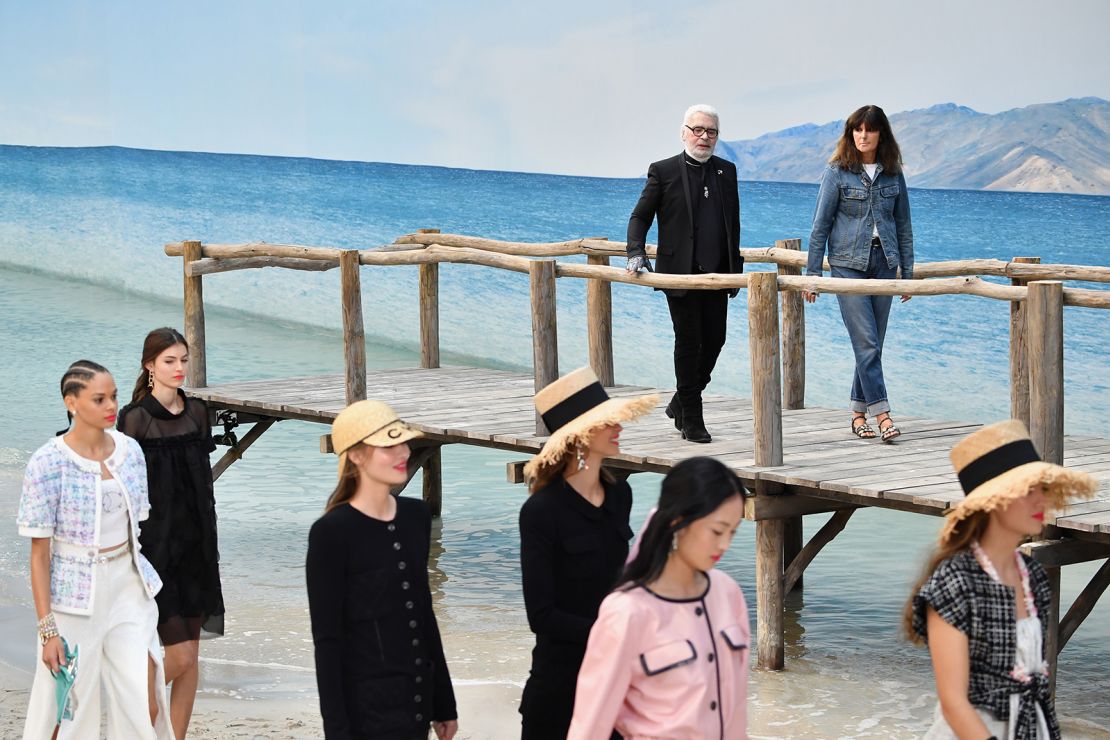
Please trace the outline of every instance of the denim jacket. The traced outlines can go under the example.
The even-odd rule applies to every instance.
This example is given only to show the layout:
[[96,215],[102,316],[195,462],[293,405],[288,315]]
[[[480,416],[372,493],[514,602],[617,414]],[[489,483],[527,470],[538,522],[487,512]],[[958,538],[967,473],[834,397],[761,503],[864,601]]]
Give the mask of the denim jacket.
[[807,275],[821,277],[826,246],[830,265],[866,271],[869,263],[872,237],[876,225],[888,267],[901,269],[901,279],[912,279],[914,262],[912,229],[907,187],[902,173],[892,174],[884,173],[879,162],[873,183],[864,171],[855,173],[830,164],[823,173],[808,247]]
[[[18,514],[19,535],[35,538],[52,538],[50,575],[51,607],[54,611],[82,615],[91,615],[96,576],[94,560],[99,553],[101,498],[102,492],[100,463],[78,456],[59,435],[47,442],[33,454],[26,467]],[[163,584],[154,568],[140,553],[139,521],[148,517],[149,505],[145,459],[137,441],[114,430],[107,430],[115,442],[115,449],[105,462],[105,466],[124,492],[130,523],[130,545],[133,561],[143,581],[148,598],[153,598]]]

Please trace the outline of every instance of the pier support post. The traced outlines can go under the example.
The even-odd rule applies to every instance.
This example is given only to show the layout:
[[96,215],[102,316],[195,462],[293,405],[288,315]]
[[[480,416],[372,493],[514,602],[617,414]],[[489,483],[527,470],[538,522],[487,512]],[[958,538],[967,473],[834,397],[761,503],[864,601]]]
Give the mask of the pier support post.
[[346,399],[347,405],[366,398],[366,363],[364,329],[361,296],[359,252],[355,250],[343,250],[340,254],[341,294],[344,341],[344,366]]
[[[1026,347],[1026,307],[1023,301],[1011,301],[1010,306],[1010,343],[1009,347],[1010,369],[1010,408],[1011,418],[1021,420],[1028,428],[1030,424],[1029,405],[1029,371]],[[1010,262],[1025,264],[1040,264],[1041,257],[1015,257]],[[1022,278],[1012,278],[1012,285],[1017,286],[1025,286],[1028,281]]]
[[1060,602],[1061,568],[1057,566],[1046,566],[1045,570],[1048,576],[1051,595],[1046,634],[1044,638],[1044,654],[1049,664],[1049,692],[1055,699],[1056,680],[1058,661],[1058,656],[1060,649]]
[[186,384],[192,388],[207,386],[206,375],[206,345],[202,279],[200,275],[190,276],[187,269],[189,264],[202,258],[201,241],[184,241],[183,247],[184,291],[184,334],[189,347],[189,361],[186,372]]
[[433,518],[440,518],[442,511],[442,446],[436,446],[422,466],[422,496]]
[[1026,306],[1026,341],[1029,370],[1029,428],[1032,441],[1044,461],[1063,465],[1064,402],[1063,349],[1063,283],[1059,281],[1033,281],[1028,284]]
[[779,350],[777,275],[771,272],[754,272],[749,275],[748,298],[749,338],[752,386],[754,461],[756,466],[763,467],[781,466],[783,462],[782,423],[782,389]]
[[[782,357],[783,398],[782,405],[784,409],[804,409],[805,381],[805,324],[804,301],[801,291],[783,291],[781,295],[782,311],[782,335],[781,339]],[[801,239],[776,240],[775,247],[779,249],[801,251]],[[792,266],[778,265],[778,275],[801,275],[803,270]]]
[[[782,407],[788,410],[805,408],[805,304],[802,294],[797,291],[781,291],[781,306],[782,402]],[[790,564],[802,549],[804,542],[803,516],[793,516],[784,520],[784,565]],[[801,239],[776,240],[775,245],[777,249],[801,251]],[[778,275],[802,275],[800,268],[780,264],[777,268]],[[791,591],[803,588],[803,576],[799,574]]]
[[[552,259],[541,259],[530,262],[529,267],[532,329],[533,336],[534,387],[537,392],[557,379],[559,374],[558,363],[556,302],[556,262]],[[536,416],[536,436],[546,436],[549,432],[537,411]]]
[[[590,278],[587,282],[587,293],[586,302],[589,350],[589,363],[603,386],[611,386],[615,384],[612,335],[612,296],[611,285],[608,281]],[[609,256],[590,255],[587,262],[592,265],[610,266]]]
[[[804,545],[804,516],[790,516],[783,520],[784,526],[784,542],[783,565],[784,569],[788,568],[802,550]],[[800,571],[790,586],[784,593],[803,589],[803,575]]]
[[757,598],[757,655],[756,668],[780,671],[784,666],[784,598],[783,557],[784,519],[765,519],[756,522],[756,576]]

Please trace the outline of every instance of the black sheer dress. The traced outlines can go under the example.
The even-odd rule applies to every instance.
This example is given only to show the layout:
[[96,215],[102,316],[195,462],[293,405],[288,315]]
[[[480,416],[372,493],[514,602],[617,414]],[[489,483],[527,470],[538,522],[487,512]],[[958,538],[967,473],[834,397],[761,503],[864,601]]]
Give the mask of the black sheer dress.
[[199,639],[202,630],[211,635],[222,635],[224,631],[224,606],[220,581],[213,479],[209,455],[215,448],[208,419],[208,408],[202,400],[187,397],[179,390],[185,405],[181,413],[173,414],[150,394],[119,412],[118,429],[137,440],[144,451],[147,465],[151,508],[148,519],[142,522],[140,538],[143,553],[157,571],[164,583],[156,598],[159,609],[158,632],[164,646]]

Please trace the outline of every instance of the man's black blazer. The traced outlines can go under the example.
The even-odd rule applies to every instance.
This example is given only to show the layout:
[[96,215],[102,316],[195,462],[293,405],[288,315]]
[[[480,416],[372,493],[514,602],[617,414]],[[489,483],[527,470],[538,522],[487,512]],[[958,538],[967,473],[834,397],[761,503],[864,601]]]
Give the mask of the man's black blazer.
[[[627,256],[646,256],[646,237],[654,218],[658,215],[659,233],[656,266],[658,272],[674,274],[691,274],[693,270],[694,236],[692,206],[688,181],[688,168],[681,153],[676,156],[653,163],[648,170],[646,184],[630,218],[627,233]],[[739,203],[736,168],[733,163],[713,155],[705,165],[715,171],[721,193],[727,243],[728,273],[743,273],[744,259],[739,253],[740,235]],[[667,295],[678,297],[684,296],[687,291],[666,289]]]

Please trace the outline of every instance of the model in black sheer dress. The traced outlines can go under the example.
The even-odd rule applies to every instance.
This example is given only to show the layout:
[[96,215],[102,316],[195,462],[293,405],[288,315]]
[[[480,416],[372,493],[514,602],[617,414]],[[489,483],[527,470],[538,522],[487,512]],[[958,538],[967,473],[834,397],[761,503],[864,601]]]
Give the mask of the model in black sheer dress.
[[147,466],[151,508],[149,518],[142,523],[140,540],[145,554],[165,584],[156,598],[159,610],[158,633],[165,650],[165,681],[172,682],[170,712],[175,735],[180,740],[186,737],[199,679],[198,661],[200,632],[223,635],[224,607],[220,578],[213,482],[209,455],[214,449],[206,403],[182,392],[189,349],[182,334],[171,328],[159,328],[147,334],[142,353],[142,369],[129,404],[119,414],[118,429],[139,442],[144,452]]

